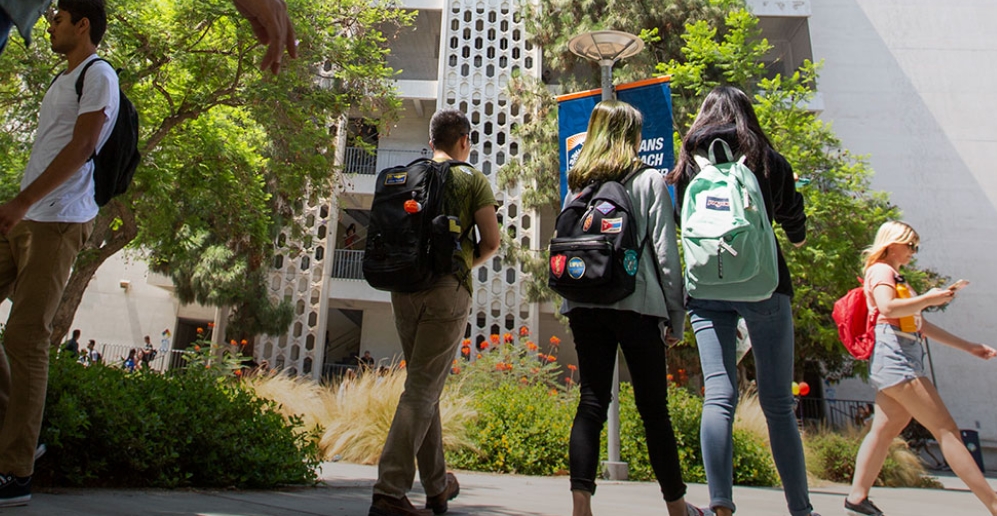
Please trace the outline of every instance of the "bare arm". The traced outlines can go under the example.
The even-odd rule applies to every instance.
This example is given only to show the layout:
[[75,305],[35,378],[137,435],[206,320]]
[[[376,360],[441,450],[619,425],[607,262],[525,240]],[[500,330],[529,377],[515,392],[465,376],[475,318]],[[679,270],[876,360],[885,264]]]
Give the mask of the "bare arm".
[[472,268],[482,264],[497,251],[500,244],[500,236],[495,207],[491,205],[480,207],[474,214],[474,219],[479,231],[481,239],[479,243],[479,249],[480,255],[475,257],[473,261]]
[[30,207],[51,192],[79,170],[93,154],[103,126],[107,119],[103,110],[99,110],[79,115],[75,123],[72,139],[56,156],[45,170],[29,185],[14,198],[0,207],[0,232],[6,235],[23,217]]
[[922,320],[922,332],[928,337],[951,347],[964,351],[980,358],[988,360],[997,356],[997,350],[983,344],[968,341],[949,332],[931,323],[926,320]]
[[896,296],[896,291],[890,284],[880,284],[874,288],[873,295],[878,309],[883,317],[894,318],[916,315],[928,307],[945,305],[953,299],[954,292],[950,290],[934,288],[921,295],[909,298],[900,298]]

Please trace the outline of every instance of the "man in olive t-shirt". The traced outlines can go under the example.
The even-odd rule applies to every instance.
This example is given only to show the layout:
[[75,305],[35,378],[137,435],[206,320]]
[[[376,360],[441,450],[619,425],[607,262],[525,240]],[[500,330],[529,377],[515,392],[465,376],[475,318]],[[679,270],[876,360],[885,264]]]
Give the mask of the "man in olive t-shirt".
[[[499,232],[495,209],[497,204],[487,179],[481,172],[466,166],[452,167],[444,194],[444,203],[448,213],[459,217],[461,226],[466,228],[475,223],[480,234],[479,253],[475,256],[472,235],[462,241],[463,268],[459,278],[455,275],[440,276],[429,289],[418,292],[391,294],[393,312],[407,367],[405,385],[379,462],[378,479],[374,486],[369,516],[403,516],[441,514],[447,511],[447,502],[459,493],[456,477],[446,472],[439,409],[439,399],[465,327],[471,304],[471,285],[470,270],[490,257],[499,247]],[[433,160],[467,160],[471,150],[470,123],[461,111],[449,109],[435,113],[430,123],[430,144],[434,150]],[[406,497],[413,484],[417,458],[421,482],[427,494],[426,510],[415,508]]]

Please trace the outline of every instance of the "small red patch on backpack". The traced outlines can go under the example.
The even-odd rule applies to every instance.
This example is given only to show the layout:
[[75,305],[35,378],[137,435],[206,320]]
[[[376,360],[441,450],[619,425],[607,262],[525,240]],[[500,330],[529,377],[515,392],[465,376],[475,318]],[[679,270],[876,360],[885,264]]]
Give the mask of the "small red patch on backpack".
[[559,278],[563,275],[567,259],[565,255],[554,255],[550,257],[550,268],[551,272],[555,277]]

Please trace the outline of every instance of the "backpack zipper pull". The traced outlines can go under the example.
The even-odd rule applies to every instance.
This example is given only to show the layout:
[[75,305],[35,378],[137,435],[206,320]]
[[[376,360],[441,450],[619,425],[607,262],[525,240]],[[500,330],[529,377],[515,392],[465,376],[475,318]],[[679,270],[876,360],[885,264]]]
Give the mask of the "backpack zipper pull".
[[[723,247],[718,246],[717,252],[718,256],[718,277],[722,279],[723,277],[723,266],[722,261]],[[723,242],[722,238],[720,242]]]

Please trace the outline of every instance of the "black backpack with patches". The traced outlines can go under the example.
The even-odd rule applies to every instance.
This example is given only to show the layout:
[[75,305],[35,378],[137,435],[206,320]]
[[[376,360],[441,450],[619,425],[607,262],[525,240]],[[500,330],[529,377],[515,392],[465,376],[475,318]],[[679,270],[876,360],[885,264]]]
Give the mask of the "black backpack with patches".
[[582,192],[568,202],[556,219],[555,232],[549,247],[549,287],[566,299],[582,303],[610,304],[625,298],[634,292],[639,262],[647,238],[638,239],[636,221],[630,197],[623,185],[643,169],[629,173],[622,181],[594,182],[585,187]]
[[[119,87],[119,111],[112,130],[102,148],[91,156],[94,165],[93,178],[95,189],[95,201],[98,206],[104,206],[114,197],[124,193],[131,183],[141,158],[138,148],[139,128],[137,111],[134,105]],[[75,83],[75,90],[79,101],[82,95],[86,72],[92,65],[100,61],[110,64],[101,57],[90,61],[85,65]]]
[[459,217],[447,214],[444,204],[444,191],[450,178],[452,166],[471,166],[467,163],[453,160],[442,162],[421,158],[406,165],[384,169],[377,176],[362,266],[365,279],[375,289],[397,292],[414,292],[427,289],[440,275],[468,272],[459,256],[462,240],[468,236],[474,224],[461,229]]

